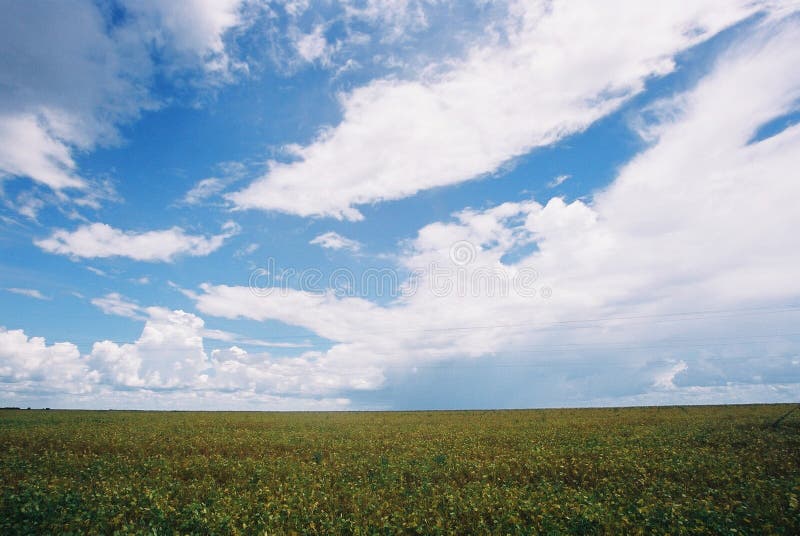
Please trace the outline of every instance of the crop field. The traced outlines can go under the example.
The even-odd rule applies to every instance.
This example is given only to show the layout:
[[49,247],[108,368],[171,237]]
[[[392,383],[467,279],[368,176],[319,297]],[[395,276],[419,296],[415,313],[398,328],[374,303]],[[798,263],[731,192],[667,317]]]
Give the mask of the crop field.
[[0,412],[0,533],[281,534],[647,534],[655,533],[800,534],[800,410],[773,427],[774,421],[792,407],[783,405],[560,410],[352,413],[217,413],[5,410]]

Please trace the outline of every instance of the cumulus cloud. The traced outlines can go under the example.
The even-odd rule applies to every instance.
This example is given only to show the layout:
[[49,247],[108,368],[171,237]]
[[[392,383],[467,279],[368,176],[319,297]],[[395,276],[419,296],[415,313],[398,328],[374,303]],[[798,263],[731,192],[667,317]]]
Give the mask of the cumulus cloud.
[[136,28],[152,42],[156,43],[181,66],[187,64],[191,66],[199,64],[206,70],[224,78],[229,77],[231,69],[246,67],[242,64],[232,61],[226,49],[223,37],[227,31],[244,23],[241,11],[244,0],[190,0],[182,2],[172,2],[160,0],[136,0],[124,3],[126,8],[136,19]]
[[[650,390],[703,393],[714,400],[737,399],[739,393],[757,392],[746,385],[768,382],[782,385],[783,396],[800,394],[799,342],[792,329],[797,309],[747,310],[790,303],[800,295],[800,285],[794,272],[800,260],[798,249],[789,247],[800,222],[794,201],[800,197],[800,183],[793,179],[800,162],[800,125],[791,125],[765,139],[753,139],[761,126],[796,109],[800,93],[800,74],[791,67],[800,61],[800,22],[791,18],[765,23],[724,54],[695,88],[670,100],[673,108],[650,133],[652,145],[623,166],[613,183],[590,200],[567,202],[560,198],[507,203],[485,210],[464,210],[451,221],[434,223],[422,228],[401,257],[405,270],[436,265],[444,270],[437,279],[429,270],[416,278],[416,291],[383,306],[361,298],[286,289],[259,293],[245,287],[206,284],[195,298],[199,311],[215,316],[279,321],[309,329],[335,343],[316,358],[319,367],[368,370],[360,379],[368,387],[378,387],[399,367],[406,370],[429,363],[500,355],[514,356],[513,365],[538,352],[565,356],[564,365],[577,355],[596,357],[595,365],[581,365],[594,382],[569,384],[592,400],[624,370],[634,379],[632,390],[617,393],[632,398]],[[501,295],[487,291],[486,278],[499,274],[518,282],[521,273],[531,285]],[[730,348],[715,345],[713,337],[731,337],[731,333],[756,337]],[[683,346],[687,338],[699,341],[704,350]],[[612,366],[609,355],[623,355],[623,361]],[[728,390],[718,387],[720,381],[733,384]],[[657,348],[635,350],[645,343]],[[456,244],[465,250],[454,254]]]
[[119,344],[109,341],[98,342],[93,345],[89,358],[92,368],[100,373],[100,381],[125,387],[142,387],[163,389],[180,387],[187,388],[202,380],[199,376],[207,367],[207,357],[203,348],[202,338],[203,320],[193,315],[179,310],[175,311],[152,307],[146,310],[148,317],[141,335],[135,343],[127,344]]
[[289,163],[272,161],[267,173],[247,187],[228,196],[238,207],[279,211],[306,216],[326,216],[357,221],[362,218],[357,205],[407,197],[427,188],[455,184],[494,172],[511,159],[581,131],[643,89],[647,78],[666,74],[674,69],[674,55],[756,12],[757,3],[710,0],[689,5],[663,4],[656,6],[627,1],[601,7],[591,2],[556,2],[551,5],[519,3],[508,25],[508,40],[473,48],[461,62],[429,68],[427,77],[417,80],[379,79],[340,97],[343,118],[337,126],[323,130],[315,140],[293,149],[296,159]]
[[128,257],[134,260],[150,262],[172,262],[180,255],[197,256],[206,256],[220,248],[226,240],[238,232],[238,226],[232,222],[226,222],[220,234],[209,236],[187,234],[181,227],[175,227],[164,230],[143,232],[123,231],[101,223],[95,223],[80,227],[74,231],[56,230],[50,237],[33,241],[39,248],[50,253],[66,255],[76,258]]
[[[243,22],[238,16],[242,0],[174,2],[148,1],[121,2],[117,7],[126,15],[116,19],[108,6],[92,3],[71,3],[13,2],[3,4],[0,20],[0,177],[26,177],[58,192],[57,201],[71,200],[77,190],[84,190],[83,196],[74,201],[82,205],[96,204],[106,187],[82,176],[73,158],[76,152],[119,141],[118,127],[137,118],[142,111],[159,107],[158,99],[151,90],[155,74],[162,73],[166,81],[189,71],[202,71],[200,78],[227,79],[235,63],[228,56],[223,38],[227,31]],[[154,62],[153,52],[170,61]],[[63,192],[72,189],[69,196]]]
[[[281,396],[321,398],[342,385],[350,385],[352,378],[345,377],[348,371],[329,371],[317,365],[309,358],[274,358],[266,353],[250,354],[237,346],[213,351],[209,357],[204,346],[204,338],[217,338],[214,332],[206,329],[203,319],[191,313],[158,307],[139,308],[147,316],[140,338],[130,343],[119,343],[107,340],[94,343],[89,354],[81,357],[74,345],[63,343],[47,347],[41,338],[27,339],[21,331],[0,332],[0,366],[0,377],[8,377],[16,364],[12,359],[24,360],[27,351],[32,357],[20,371],[15,371],[14,380],[34,378],[50,366],[49,374],[55,376],[61,371],[76,371],[62,381],[74,381],[76,376],[86,380],[84,388],[89,394],[106,389],[160,391],[188,391],[212,393],[238,392],[240,396],[251,395],[275,402]],[[339,398],[337,404],[341,405],[344,399]]]
[[88,391],[97,378],[96,374],[91,371],[75,345],[67,342],[56,343],[48,346],[42,337],[27,337],[22,330],[8,330],[0,326],[0,380],[6,393],[11,395],[32,390],[50,392],[64,392],[76,394]]
[[63,142],[51,136],[43,125],[44,121],[32,115],[9,115],[4,116],[0,126],[0,169],[6,176],[28,176],[54,189],[71,188],[83,188],[87,183],[77,175],[75,163],[72,158],[70,148]]
[[[0,22],[0,50],[6,51],[0,61],[0,170],[5,176],[25,176],[55,189],[87,187],[88,183],[78,175],[72,155],[73,148],[88,149],[102,138],[114,140],[114,124],[134,118],[141,109],[149,106],[147,97],[136,83],[149,74],[142,51],[120,50],[105,30],[102,13],[90,4],[64,4],[48,5],[47,10],[33,2],[5,4]],[[45,33],[49,39],[40,38]]]
[[343,249],[355,252],[359,251],[361,248],[361,243],[355,240],[347,238],[333,231],[330,231],[319,235],[312,239],[309,243],[313,245],[318,245],[323,248],[338,250]]
[[48,345],[42,337],[29,337],[21,330],[10,330],[0,327],[0,380],[6,400],[22,403],[26,401],[58,400],[69,407],[96,407],[100,404],[117,404],[123,398],[129,407],[171,408],[196,408],[211,403],[218,407],[269,409],[334,409],[348,407],[348,398],[323,396],[335,389],[328,374],[306,358],[276,359],[267,354],[250,354],[236,346],[207,353],[203,341],[208,334],[202,319],[191,313],[157,307],[139,308],[145,314],[146,320],[140,337],[132,343],[121,343],[105,340],[94,343],[89,353],[82,355],[74,344],[65,342]]
[[[0,377],[21,392],[32,392],[53,377],[50,391],[87,393],[74,400],[137,400],[130,404],[256,404],[303,407],[342,407],[353,392],[372,390],[440,368],[486,364],[496,370],[505,367],[537,388],[570,393],[571,404],[793,400],[800,396],[800,341],[796,333],[797,307],[783,307],[800,297],[795,267],[800,263],[800,251],[790,247],[800,220],[794,201],[800,197],[800,184],[793,178],[800,162],[800,125],[791,125],[766,137],[756,137],[763,125],[796,109],[800,95],[799,52],[800,24],[796,19],[780,21],[774,17],[747,29],[693,89],[664,101],[656,122],[641,130],[650,145],[621,168],[612,184],[588,199],[569,202],[561,198],[510,202],[486,209],[464,209],[447,220],[428,224],[401,246],[400,269],[413,273],[408,293],[386,302],[290,289],[259,292],[244,286],[204,284],[197,293],[185,291],[203,315],[280,322],[307,329],[331,343],[291,358],[247,350],[227,332],[207,328],[201,317],[186,311],[140,306],[117,293],[94,300],[107,313],[135,317],[145,323],[141,336],[134,342],[100,341],[84,357],[68,342],[50,346],[21,332],[0,331]],[[622,96],[631,95],[648,74],[667,72],[679,39],[655,26],[641,35],[654,38],[640,49],[663,51],[650,64],[625,46],[609,56],[624,58],[619,72],[637,71],[638,76],[621,76]],[[750,11],[728,13],[726,4],[704,20],[706,36]],[[610,69],[590,51],[586,77],[598,77]],[[129,245],[140,235],[113,230],[115,241]],[[228,347],[207,352],[203,339],[224,341]],[[353,208],[347,196],[322,210]],[[498,278],[512,282],[506,292],[490,290]],[[491,379],[480,375],[470,387],[491,388]],[[83,251],[107,251],[111,243],[101,240]],[[537,24],[545,35],[552,14],[546,11]],[[694,37],[700,30],[687,22],[684,32]],[[58,247],[77,246],[65,238],[54,242]],[[557,113],[574,119],[568,106]],[[616,106],[612,96],[599,107]],[[579,98],[588,85],[575,85]]]
[[371,389],[379,385],[382,378],[381,373],[372,367],[361,368],[357,366],[343,367],[338,363],[332,363],[328,360],[319,360],[317,352],[310,352],[298,358],[269,359],[269,356],[248,353],[235,346],[228,350],[211,352],[215,370],[215,380],[221,388],[233,390],[237,389],[242,385],[250,385],[259,392],[294,394],[309,396],[329,395],[340,391]]
[[53,401],[61,407],[106,407],[124,402],[127,407],[155,409],[198,409],[210,407],[240,409],[247,406],[256,409],[340,409],[348,407],[348,398],[293,394],[283,395],[270,393],[297,393],[311,381],[302,379],[307,369],[298,363],[279,365],[264,364],[265,356],[250,356],[236,347],[213,353],[210,359],[204,350],[199,333],[203,321],[193,315],[179,311],[155,310],[136,343],[119,345],[109,341],[95,342],[89,354],[81,356],[77,347],[70,343],[47,344],[43,338],[26,336],[23,331],[0,328],[0,378],[5,400],[19,404],[40,403],[44,400]]
[[[91,303],[106,314],[119,316],[142,321],[153,321],[153,315],[162,316],[165,309],[157,307],[145,307],[117,292],[112,292],[100,297],[92,298]],[[291,348],[302,348],[310,346],[307,342],[280,342],[249,338],[224,330],[204,328],[200,333],[203,338],[260,347]]]

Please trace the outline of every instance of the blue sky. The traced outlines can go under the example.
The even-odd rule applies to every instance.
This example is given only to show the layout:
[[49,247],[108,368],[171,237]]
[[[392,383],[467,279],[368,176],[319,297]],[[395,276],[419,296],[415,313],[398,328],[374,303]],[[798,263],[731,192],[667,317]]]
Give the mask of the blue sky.
[[1,3],[0,24],[0,399],[1,405],[178,409],[380,409],[475,408],[794,401],[800,394],[800,283],[796,277],[800,150],[800,19],[792,2],[705,1],[669,4],[621,1],[613,8],[589,2],[371,0],[331,2],[245,0]]

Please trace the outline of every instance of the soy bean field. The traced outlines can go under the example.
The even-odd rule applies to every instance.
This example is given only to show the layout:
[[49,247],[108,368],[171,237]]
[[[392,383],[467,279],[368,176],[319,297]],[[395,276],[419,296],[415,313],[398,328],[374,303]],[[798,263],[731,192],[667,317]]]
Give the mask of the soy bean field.
[[0,534],[512,534],[800,534],[800,409],[775,423],[793,407],[786,405],[752,405],[548,410],[306,413],[0,410]]

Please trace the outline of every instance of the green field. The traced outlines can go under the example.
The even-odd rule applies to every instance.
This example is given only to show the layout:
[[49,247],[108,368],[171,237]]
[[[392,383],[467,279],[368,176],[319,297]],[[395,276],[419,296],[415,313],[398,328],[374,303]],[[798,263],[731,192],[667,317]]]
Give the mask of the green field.
[[771,424],[792,406],[738,406],[562,410],[364,413],[212,413],[1,410],[0,415],[0,534],[60,533],[369,534],[571,534],[703,533],[800,534],[800,410],[775,427]]

